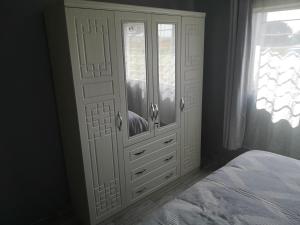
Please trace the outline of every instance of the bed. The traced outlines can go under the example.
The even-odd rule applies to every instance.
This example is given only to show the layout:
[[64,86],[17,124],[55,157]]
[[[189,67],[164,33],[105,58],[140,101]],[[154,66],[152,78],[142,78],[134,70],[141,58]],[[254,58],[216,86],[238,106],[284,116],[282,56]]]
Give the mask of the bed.
[[271,225],[300,224],[300,161],[298,160],[263,151],[253,150],[241,155],[210,175],[188,189],[177,197],[154,212],[143,221],[140,225],[231,225],[235,224],[240,225]]

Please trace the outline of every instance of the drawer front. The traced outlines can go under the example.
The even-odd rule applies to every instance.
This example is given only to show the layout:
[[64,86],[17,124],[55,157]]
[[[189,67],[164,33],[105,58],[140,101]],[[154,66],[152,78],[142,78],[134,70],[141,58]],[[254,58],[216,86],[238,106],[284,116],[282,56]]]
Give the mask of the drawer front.
[[[162,149],[158,149],[150,154],[145,155],[145,156],[138,159],[130,162],[130,160],[128,163],[130,173],[131,171],[144,166],[149,163],[157,160],[163,157],[172,153],[172,152],[176,152],[179,147],[180,146],[176,143],[175,143],[171,145],[163,148]],[[149,170],[148,171],[149,173]]]
[[178,176],[176,167],[173,167],[173,168],[163,173],[159,176],[139,186],[133,186],[132,189],[132,200],[135,200],[144,196],[164,185],[177,178]]
[[148,140],[142,143],[126,148],[124,157],[125,163],[126,185],[126,195],[128,205],[136,201],[178,177],[180,172],[180,150],[179,152],[180,142],[179,134],[178,132],[164,136],[166,137],[156,137],[156,139]]
[[172,165],[176,164],[177,158],[176,146],[173,146],[173,148],[171,148],[172,152],[162,156],[155,160],[151,161],[147,163],[142,163],[142,165],[140,167],[134,168],[131,170],[131,182],[135,182],[136,180],[140,180],[144,178],[145,176],[147,179],[152,178],[148,176],[151,172],[159,169],[162,167],[169,166],[167,165]]
[[165,137],[147,144],[141,146],[135,145],[137,146],[132,146],[131,149],[133,148],[133,150],[129,150],[128,157],[128,161],[130,162],[141,158],[156,151],[168,146],[173,145],[176,143],[177,143],[177,135],[175,132],[175,134]]

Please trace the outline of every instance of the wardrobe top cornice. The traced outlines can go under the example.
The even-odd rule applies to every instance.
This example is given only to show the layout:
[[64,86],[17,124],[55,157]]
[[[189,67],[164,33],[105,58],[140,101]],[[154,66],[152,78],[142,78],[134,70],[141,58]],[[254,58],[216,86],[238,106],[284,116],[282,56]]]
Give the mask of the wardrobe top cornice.
[[205,13],[201,12],[190,11],[161,8],[150,7],[138,6],[122,4],[110,3],[94,1],[74,0],[64,0],[64,3],[65,7],[83,8],[96,9],[111,10],[122,11],[135,12],[152,13],[163,14],[174,15],[187,16],[200,17],[204,18],[205,17]]

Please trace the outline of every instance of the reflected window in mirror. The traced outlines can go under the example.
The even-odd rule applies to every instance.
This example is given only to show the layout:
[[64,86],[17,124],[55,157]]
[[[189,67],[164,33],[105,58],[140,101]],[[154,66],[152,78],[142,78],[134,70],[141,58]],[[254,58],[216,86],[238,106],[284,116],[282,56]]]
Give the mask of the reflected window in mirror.
[[159,123],[160,127],[168,125],[176,121],[176,99],[175,101],[176,93],[176,79],[175,72],[176,74],[175,66],[175,45],[176,47],[175,38],[175,24],[158,24],[158,55],[159,93]]

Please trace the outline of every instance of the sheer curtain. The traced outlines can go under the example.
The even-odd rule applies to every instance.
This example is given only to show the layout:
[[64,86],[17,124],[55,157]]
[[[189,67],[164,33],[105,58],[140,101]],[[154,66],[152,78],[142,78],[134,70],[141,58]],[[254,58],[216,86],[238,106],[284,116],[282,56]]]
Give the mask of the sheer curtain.
[[249,99],[247,107],[247,114],[246,125],[243,143],[243,147],[251,149],[255,148],[269,151],[289,156],[296,158],[300,158],[300,60],[300,1],[257,0],[253,2],[251,46],[251,55],[249,59],[250,64],[248,74],[250,78],[248,88],[248,95]]

